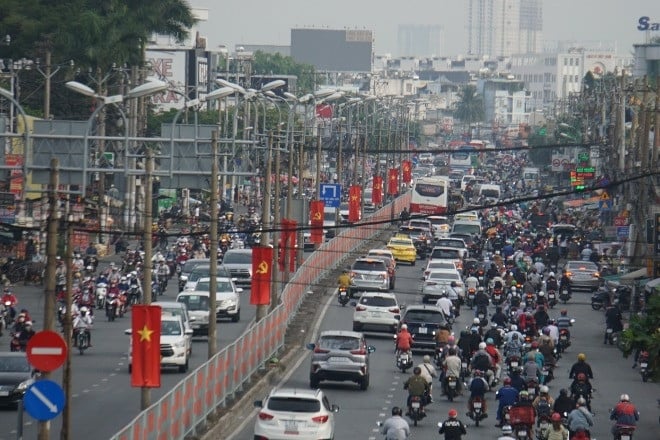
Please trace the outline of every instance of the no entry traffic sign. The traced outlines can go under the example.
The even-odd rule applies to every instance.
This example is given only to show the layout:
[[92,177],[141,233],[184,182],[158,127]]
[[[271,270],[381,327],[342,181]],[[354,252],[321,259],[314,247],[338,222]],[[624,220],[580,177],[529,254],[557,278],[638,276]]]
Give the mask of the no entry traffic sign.
[[42,331],[36,333],[29,341],[27,347],[27,357],[30,364],[38,370],[48,372],[55,370],[64,364],[67,352],[67,348],[65,340],[57,333],[52,331]]

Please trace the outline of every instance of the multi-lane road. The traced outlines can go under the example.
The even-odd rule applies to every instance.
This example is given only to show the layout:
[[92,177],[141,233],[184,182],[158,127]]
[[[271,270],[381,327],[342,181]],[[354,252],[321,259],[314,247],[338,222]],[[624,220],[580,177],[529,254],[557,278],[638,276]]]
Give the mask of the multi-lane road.
[[[650,383],[643,383],[637,371],[631,368],[632,360],[623,358],[616,348],[602,344],[604,325],[604,313],[590,310],[588,293],[576,293],[567,307],[570,313],[577,321],[572,331],[573,344],[560,361],[555,373],[556,379],[550,385],[551,395],[557,396],[561,387],[569,387],[568,372],[578,353],[585,352],[595,374],[594,385],[596,389],[592,403],[596,424],[592,432],[593,438],[602,439],[612,438],[608,409],[615,405],[621,393],[628,393],[641,412],[641,420],[634,438],[640,440],[658,439],[658,415],[657,400],[660,396],[660,385]],[[403,384],[408,375],[399,373],[394,364],[394,347],[391,335],[368,333],[368,343],[376,347],[376,352],[371,355],[371,387],[365,392],[359,391],[353,383],[322,383],[321,386],[331,402],[339,406],[340,410],[336,417],[336,439],[357,439],[372,440],[384,438],[378,432],[377,423],[389,416],[392,406],[405,404],[407,394],[403,389]],[[465,416],[467,397],[460,397],[451,404],[441,397],[436,383],[435,402],[427,408],[428,417],[421,421],[419,426],[413,428],[411,438],[420,439],[439,438],[436,423],[446,419],[449,408],[456,408],[461,419],[468,424],[468,439],[496,439],[501,433],[495,426],[495,402],[494,393],[488,393],[489,416],[478,428]],[[415,267],[400,265],[397,270],[397,296],[400,303],[405,304],[419,303],[419,298],[416,294],[419,290],[422,265],[418,263]],[[352,308],[339,306],[334,298],[329,298],[330,303],[319,330],[340,329],[352,329]],[[290,387],[309,388],[309,358],[308,354],[298,368],[283,385]],[[249,417],[245,424],[232,434],[231,439],[242,440],[252,439],[255,411]],[[465,307],[453,329],[457,334],[473,317]],[[422,354],[415,354],[416,365],[421,361]],[[553,316],[559,314],[559,307],[549,313]]]
[[[72,355],[71,439],[92,438],[101,439],[110,437],[117,432],[140,412],[140,388],[131,388],[127,364],[129,337],[123,332],[131,326],[130,313],[109,323],[101,310],[97,309],[92,334],[93,346],[81,356],[76,351]],[[234,341],[254,318],[255,308],[249,304],[249,289],[241,293],[241,320],[238,324],[224,321],[217,324],[217,345],[220,349]],[[19,300],[18,308],[27,308],[36,321],[35,329],[40,330],[43,319],[43,287],[18,285],[14,288]],[[17,419],[17,410],[2,408],[0,412],[0,440],[16,439]],[[186,375],[167,369],[162,372],[161,387],[151,391],[153,403],[160,398]],[[190,366],[191,371],[207,360],[207,338],[195,338]],[[24,417],[24,439],[37,438],[37,422],[26,413]],[[164,300],[174,301],[177,293],[175,276],[169,284],[166,294],[160,297]],[[58,438],[61,427],[61,415],[51,422],[51,438]],[[7,332],[0,339],[1,350],[9,351],[9,337]],[[61,383],[62,369],[58,369],[51,378]]]

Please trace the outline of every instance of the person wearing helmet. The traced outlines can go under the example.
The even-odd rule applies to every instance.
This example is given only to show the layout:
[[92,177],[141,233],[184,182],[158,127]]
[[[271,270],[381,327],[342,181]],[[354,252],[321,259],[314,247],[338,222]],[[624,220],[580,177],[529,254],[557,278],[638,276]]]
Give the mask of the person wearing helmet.
[[29,341],[35,334],[31,320],[26,320],[23,328],[21,332],[16,334],[21,351],[25,352],[27,349],[27,345]]
[[623,329],[623,317],[619,308],[618,304],[614,303],[610,303],[605,311],[606,329],[604,335],[603,344],[607,344],[609,334],[607,333],[607,329],[612,329],[613,333],[620,333]]
[[513,428],[509,425],[505,425],[501,427],[502,429],[502,435],[496,440],[514,440],[516,439],[512,436],[513,434]]
[[444,435],[445,440],[459,440],[467,433],[465,425],[458,418],[458,412],[453,408],[448,411],[448,419],[442,422],[439,428],[439,434]]
[[489,384],[493,382],[493,373],[492,369],[494,368],[491,356],[486,349],[488,345],[484,342],[480,342],[478,346],[478,350],[474,354],[471,359],[470,365],[473,370],[480,370],[485,374]]
[[339,276],[337,280],[337,284],[339,288],[349,289],[351,284],[351,278],[349,274],[349,270],[346,268],[344,268]]
[[481,399],[482,403],[483,418],[487,418],[487,403],[484,394],[490,390],[489,383],[490,382],[483,377],[483,372],[478,369],[473,369],[473,376],[469,383],[467,388],[469,389],[470,395],[467,406],[468,410],[467,416],[474,419],[473,408],[473,401],[478,398]]
[[548,440],[568,440],[569,436],[569,431],[563,426],[562,422],[562,418],[560,414],[556,412],[551,414],[550,419],[551,425],[545,430],[541,430],[539,437]]
[[454,307],[454,303],[448,297],[444,292],[441,297],[437,300],[436,305],[442,310],[444,315],[446,319],[452,318],[454,314],[453,311]]
[[503,381],[504,386],[498,390],[496,394],[496,398],[499,402],[496,416],[497,423],[496,426],[501,427],[503,426],[503,422],[502,418],[503,414],[503,409],[508,406],[512,406],[517,401],[519,392],[517,389],[512,386],[511,378],[507,377]]
[[492,364],[495,368],[494,377],[494,382],[498,382],[501,378],[501,374],[503,357],[501,353],[495,344],[494,340],[491,337],[486,340],[486,346],[485,351],[490,355]]
[[587,376],[583,373],[579,373],[571,384],[570,388],[571,392],[571,396],[576,403],[580,399],[584,399],[588,409],[591,410],[590,403],[591,396],[592,392],[592,387],[590,383],[587,379]]
[[586,355],[583,353],[579,353],[577,357],[577,362],[573,364],[570,370],[569,375],[569,379],[574,379],[581,373],[585,374],[588,380],[593,379],[593,373],[590,365],[586,361]]
[[410,428],[408,423],[402,416],[402,410],[399,406],[392,407],[392,416],[384,421],[380,426],[380,433],[385,435],[385,440],[407,440],[410,434]]
[[8,309],[10,317],[14,320],[16,317],[16,310],[15,308],[18,303],[17,298],[12,291],[10,286],[5,286],[3,290],[3,295],[1,301],[5,308]]
[[408,378],[404,384],[404,390],[408,391],[407,407],[410,414],[411,410],[411,402],[413,397],[420,397],[422,403],[421,414],[425,416],[424,407],[426,404],[426,397],[429,390],[428,383],[421,374],[421,367],[413,367],[413,374]]
[[400,330],[397,334],[396,339],[396,344],[397,356],[401,352],[407,352],[411,351],[413,340],[412,336],[408,330],[407,324],[402,324]]
[[554,272],[550,272],[546,281],[546,291],[551,292],[549,291],[553,291],[556,293],[558,289],[558,283],[556,278]]
[[617,435],[620,427],[625,426],[634,427],[639,419],[639,414],[635,406],[630,402],[630,398],[628,394],[621,394],[620,400],[611,412],[610,417],[615,423],[612,429],[612,434]]
[[536,311],[533,316],[536,323],[537,328],[541,329],[545,327],[547,324],[550,318],[547,312],[545,307],[543,305],[539,305]]
[[533,405],[535,409],[538,416],[537,421],[537,426],[538,426],[542,418],[549,419],[552,413],[554,404],[554,400],[549,394],[549,389],[547,385],[542,385],[539,390],[539,394],[533,401]]
[[554,402],[553,411],[563,415],[567,415],[575,407],[575,403],[570,397],[566,388],[562,388]]
[[79,314],[75,318],[73,324],[73,335],[75,339],[77,333],[81,331],[85,332],[87,337],[88,347],[92,346],[91,338],[92,318],[87,307],[85,305],[79,309]]
[[575,409],[570,412],[567,419],[569,431],[569,437],[573,438],[576,433],[583,430],[589,439],[590,437],[590,429],[593,425],[593,417],[590,411],[587,407],[587,401],[581,398],[577,400]]
[[510,408],[509,413],[510,419],[517,422],[513,423],[517,425],[519,424],[527,427],[528,434],[528,438],[533,438],[533,427],[536,417],[536,411],[532,404],[532,401],[527,390],[524,390],[519,392],[519,400]]
[[461,377],[462,369],[462,363],[457,347],[452,347],[447,349],[447,355],[442,363],[442,370],[440,374],[440,381],[443,385],[443,392],[445,395],[448,382],[447,378],[451,376],[457,379],[456,386],[456,392],[460,393],[462,389],[462,380],[457,380]]
[[480,287],[477,291],[474,299],[475,309],[475,317],[481,309],[486,309],[489,304],[489,299],[485,292],[484,287]]
[[423,360],[424,361],[417,366],[420,368],[422,377],[427,381],[428,385],[428,402],[430,403],[433,401],[432,396],[432,384],[434,379],[438,377],[436,370],[431,361],[431,357],[428,355],[424,355]]

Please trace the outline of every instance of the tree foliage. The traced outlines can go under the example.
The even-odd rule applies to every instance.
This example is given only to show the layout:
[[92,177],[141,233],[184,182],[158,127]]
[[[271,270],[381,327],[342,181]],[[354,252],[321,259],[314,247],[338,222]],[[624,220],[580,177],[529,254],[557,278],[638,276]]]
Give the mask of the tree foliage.
[[638,315],[633,316],[627,329],[623,332],[619,346],[623,353],[626,357],[640,350],[645,350],[649,352],[649,369],[653,372],[655,381],[660,379],[660,295],[654,294],[650,296],[646,309],[646,313],[640,316]]
[[476,86],[469,84],[462,86],[458,93],[459,99],[454,112],[454,116],[464,122],[469,126],[474,122],[481,122],[484,117],[484,104],[482,96],[478,94]]
[[283,56],[279,53],[273,54],[258,51],[254,53],[253,68],[254,75],[293,75],[297,77],[297,92],[301,94],[312,92],[315,88],[315,70],[313,66],[308,64],[299,63],[289,56]]

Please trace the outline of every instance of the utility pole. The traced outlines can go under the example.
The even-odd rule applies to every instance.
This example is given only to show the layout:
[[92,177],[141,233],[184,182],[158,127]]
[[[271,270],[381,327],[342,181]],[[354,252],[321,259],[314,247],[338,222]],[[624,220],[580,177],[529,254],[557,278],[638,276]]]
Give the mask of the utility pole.
[[66,313],[64,317],[64,338],[67,343],[68,348],[63,369],[63,387],[65,395],[65,405],[63,409],[63,417],[60,435],[60,440],[69,440],[71,431],[71,410],[72,378],[71,363],[73,330],[72,327],[73,316],[71,312],[73,304],[72,292],[73,284],[73,274],[71,269],[73,262],[73,246],[74,224],[70,213],[68,213],[66,235],[66,250],[65,263],[67,268],[66,275]]
[[[152,190],[153,154],[150,148],[146,148],[144,162],[145,160],[144,207],[143,231],[144,261],[143,288],[143,294],[142,303],[150,306],[152,298],[152,289],[151,285],[152,279],[152,219]],[[144,411],[151,405],[151,388],[147,387],[141,387],[141,410]]]
[[656,78],[655,84],[656,88],[655,93],[655,103],[654,110],[655,114],[654,127],[654,147],[653,145],[651,164],[657,164],[660,147],[660,74]]
[[626,157],[625,134],[625,102],[626,98],[625,85],[625,69],[622,69],[620,88],[619,105],[619,121],[618,132],[619,162],[619,170],[621,174],[625,172]]
[[209,305],[208,350],[207,355],[209,360],[216,354],[217,340],[216,330],[217,326],[216,318],[217,268],[218,240],[218,218],[219,214],[218,205],[219,180],[218,153],[218,130],[212,131],[212,157],[211,180],[211,194],[210,198],[211,208],[210,241],[210,258],[209,271],[210,275],[209,290]]
[[[280,175],[281,171],[280,156],[281,158],[280,151],[281,143],[279,135],[275,153],[275,186],[273,234],[273,255],[275,260],[277,260],[281,252],[285,251],[281,249],[282,243],[280,242],[281,234],[279,230],[281,226],[281,211],[280,207],[281,195],[281,182]],[[280,273],[278,264],[272,264],[272,273],[273,287],[271,295],[271,309],[274,308],[278,301],[282,281],[283,271]]]
[[[263,210],[262,215],[263,231],[260,246],[270,246],[270,231],[274,225],[271,222],[271,186],[272,152],[273,136],[272,132],[268,132],[267,149],[266,147],[267,157],[265,173],[265,187],[263,201]],[[257,305],[255,318],[257,322],[264,318],[268,312],[269,305]],[[277,258],[275,254],[273,258]]]
[[[59,160],[56,158],[51,158],[50,165],[49,194],[49,210],[47,232],[47,255],[46,278],[46,290],[44,298],[44,321],[43,330],[48,330],[55,331],[55,326],[54,318],[55,312],[57,250],[59,215],[57,191],[59,183]],[[38,440],[49,440],[50,434],[50,421],[38,423]],[[49,378],[52,373],[47,372],[43,373],[43,378]],[[68,274],[72,271],[69,265],[66,269]]]

